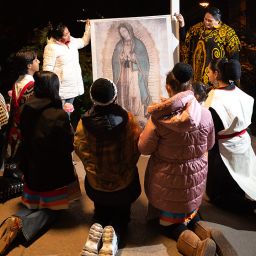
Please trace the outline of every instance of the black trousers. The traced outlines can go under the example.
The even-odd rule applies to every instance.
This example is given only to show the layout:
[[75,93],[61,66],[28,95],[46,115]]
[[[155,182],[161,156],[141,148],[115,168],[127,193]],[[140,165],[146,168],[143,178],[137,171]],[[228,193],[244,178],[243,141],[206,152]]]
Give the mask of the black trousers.
[[250,200],[245,197],[245,192],[241,189],[237,183],[233,178],[229,172],[220,155],[218,147],[214,147],[208,154],[208,171],[206,188],[206,192],[212,203],[217,206],[225,210],[227,210],[241,214],[250,213],[248,214],[253,214],[253,210],[256,209],[256,202]]
[[94,218],[93,216],[94,221],[100,224],[104,227],[108,225],[112,225],[115,230],[117,237],[118,237],[119,245],[123,242],[124,237],[127,231],[128,225],[130,221],[131,209],[131,204],[127,204],[119,206],[109,206],[98,203],[94,203]]

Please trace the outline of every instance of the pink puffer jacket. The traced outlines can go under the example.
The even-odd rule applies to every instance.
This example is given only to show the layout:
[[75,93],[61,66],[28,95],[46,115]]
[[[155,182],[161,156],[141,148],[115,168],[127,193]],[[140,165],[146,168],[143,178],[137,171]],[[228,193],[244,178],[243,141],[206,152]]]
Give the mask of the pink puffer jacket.
[[205,188],[208,166],[206,152],[213,147],[215,141],[213,120],[209,111],[198,103],[194,96],[192,91],[186,91],[177,94],[171,98],[161,103],[150,106],[148,110],[151,116],[146,126],[139,139],[139,149],[142,154],[151,155],[148,164],[145,176],[145,191],[149,201],[153,206],[161,210],[177,213],[188,213],[196,209],[200,206]]

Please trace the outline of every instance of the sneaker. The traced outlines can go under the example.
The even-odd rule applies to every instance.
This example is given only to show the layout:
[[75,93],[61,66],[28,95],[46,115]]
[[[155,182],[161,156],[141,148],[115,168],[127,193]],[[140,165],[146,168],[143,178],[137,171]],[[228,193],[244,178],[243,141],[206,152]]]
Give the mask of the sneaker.
[[22,223],[20,218],[13,216],[12,216],[8,218],[0,225],[0,255],[2,255],[10,245],[12,242],[16,237],[21,230],[22,226]]
[[118,243],[116,234],[114,228],[111,226],[106,226],[103,231],[103,234],[102,239],[103,245],[99,252],[99,256],[114,256],[117,254],[118,248]]
[[96,256],[98,255],[98,251],[100,247],[101,243],[101,239],[103,231],[103,227],[98,223],[94,223],[91,227],[88,235],[87,240],[82,250],[81,255],[82,256]]

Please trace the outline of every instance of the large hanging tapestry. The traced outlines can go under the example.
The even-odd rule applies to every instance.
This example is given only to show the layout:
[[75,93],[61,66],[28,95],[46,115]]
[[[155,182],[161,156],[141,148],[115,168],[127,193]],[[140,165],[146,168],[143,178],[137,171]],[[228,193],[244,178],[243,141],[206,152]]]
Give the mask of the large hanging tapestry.
[[177,45],[178,47],[178,40],[172,28],[170,16],[165,15],[163,16],[156,16],[109,19],[91,20],[91,42],[93,70],[93,80],[102,77],[110,79],[116,84],[118,91],[117,102],[129,111],[131,111],[138,119],[142,123],[146,122],[147,118],[147,106],[154,102],[158,102],[162,96],[166,96],[165,83],[166,74],[173,66],[177,62],[178,56]]

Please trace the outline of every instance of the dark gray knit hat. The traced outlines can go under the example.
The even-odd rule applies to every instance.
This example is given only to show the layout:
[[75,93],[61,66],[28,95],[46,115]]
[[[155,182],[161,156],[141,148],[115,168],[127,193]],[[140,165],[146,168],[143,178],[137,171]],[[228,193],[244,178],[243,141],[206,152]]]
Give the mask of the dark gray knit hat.
[[103,78],[98,78],[100,79],[95,80],[91,86],[90,89],[90,97],[92,101],[95,105],[106,106],[112,103],[113,103],[116,98],[117,94],[117,90],[116,86],[111,80]]

